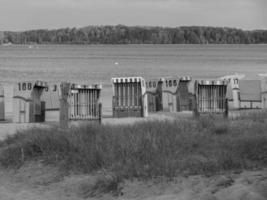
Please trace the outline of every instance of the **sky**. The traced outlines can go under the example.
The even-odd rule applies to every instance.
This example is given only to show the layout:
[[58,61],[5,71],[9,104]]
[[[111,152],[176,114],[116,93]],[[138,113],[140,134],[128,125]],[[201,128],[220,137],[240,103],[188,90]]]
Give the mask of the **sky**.
[[0,0],[0,30],[5,31],[18,31],[34,29],[52,29],[70,27],[82,27],[90,25],[115,25],[120,24],[132,26],[136,25],[145,26],[166,26],[170,27],[189,26],[203,26],[232,27],[241,28],[246,30],[261,29],[267,29],[267,0]]

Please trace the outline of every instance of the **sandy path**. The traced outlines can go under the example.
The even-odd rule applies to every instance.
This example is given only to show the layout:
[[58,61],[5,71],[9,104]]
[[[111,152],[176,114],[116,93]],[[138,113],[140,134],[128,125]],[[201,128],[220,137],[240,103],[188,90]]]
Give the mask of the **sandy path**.
[[71,193],[67,192],[67,188],[62,187],[61,185],[56,183],[61,180],[62,176],[59,171],[54,168],[47,166],[43,166],[36,164],[32,165],[28,165],[18,170],[19,171],[0,169],[0,200],[51,200],[62,199],[71,200],[80,199],[76,193]]
[[174,179],[174,181],[168,181],[160,179],[145,182],[139,181],[127,181],[122,184],[122,196],[115,197],[110,194],[98,194],[93,197],[88,197],[88,193],[94,184],[96,179],[91,175],[68,175],[64,173],[56,168],[49,166],[44,166],[40,163],[29,163],[18,170],[10,170],[0,169],[0,200],[70,200],[93,199],[110,200],[114,199],[127,200],[210,200],[267,200],[267,169],[252,171],[247,171],[240,173],[231,173],[209,177],[200,176],[180,177]]

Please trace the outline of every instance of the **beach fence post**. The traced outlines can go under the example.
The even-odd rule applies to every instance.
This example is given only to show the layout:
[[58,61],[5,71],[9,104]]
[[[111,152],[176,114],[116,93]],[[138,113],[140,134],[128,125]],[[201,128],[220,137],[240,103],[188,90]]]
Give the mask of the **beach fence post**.
[[262,103],[262,107],[263,109],[267,109],[267,76],[263,76],[262,78],[261,76],[261,93]]
[[192,97],[192,94],[189,93],[189,83],[191,82],[192,78],[188,76],[184,76],[179,79],[178,91],[177,98],[177,111],[181,112],[182,111],[189,111],[193,109],[190,106],[190,97]]
[[102,122],[102,103],[97,104],[100,106],[98,106],[99,118],[99,124],[103,123]]
[[227,119],[229,115],[229,105],[227,97],[225,100],[225,105],[224,118],[226,118]]
[[161,78],[158,83],[157,92],[157,96],[156,103],[157,107],[155,108],[159,111],[163,111],[163,107],[162,96],[162,88],[164,80]]
[[145,95],[147,98],[148,113],[158,112],[163,110],[162,99],[162,86],[164,79],[160,78],[156,79],[147,79],[146,82],[146,91]]
[[193,95],[192,99],[192,103],[193,117],[197,119],[199,118],[198,105],[198,104],[197,100],[196,95]]
[[59,117],[60,125],[61,128],[68,128],[69,113],[69,106],[68,97],[70,89],[70,83],[64,82],[60,84],[59,96],[60,108],[59,107],[60,111]]
[[47,86],[47,83],[42,81],[36,81],[34,82],[21,82],[17,84],[14,88],[13,105],[13,122],[18,123],[44,122],[44,116],[45,102],[41,102],[41,96],[44,90]]
[[113,87],[113,94],[112,103],[113,117],[119,118],[124,117],[146,117],[148,114],[147,100],[146,89],[145,80],[141,77],[117,77],[111,79]]
[[4,121],[5,119],[5,103],[4,92],[4,88],[1,84],[0,86],[0,121]]

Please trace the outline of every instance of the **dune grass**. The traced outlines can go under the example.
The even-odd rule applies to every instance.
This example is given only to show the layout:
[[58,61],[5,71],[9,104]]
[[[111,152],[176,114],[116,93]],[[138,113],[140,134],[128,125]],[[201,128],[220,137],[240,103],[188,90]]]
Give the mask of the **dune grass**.
[[267,115],[257,116],[252,115],[235,120],[226,120],[209,117],[203,117],[198,120],[191,119],[170,121],[150,121],[127,125],[86,125],[79,127],[74,127],[67,130],[63,130],[56,127],[45,129],[32,129],[19,132],[0,143],[0,162],[2,166],[9,167],[19,167],[25,162],[35,160],[41,160],[46,163],[56,165],[63,169],[85,173],[89,173],[98,170],[102,170],[109,171],[116,180],[123,178],[142,178],[144,179],[163,176],[169,178],[174,177],[180,174],[205,174],[218,173],[227,170],[233,170],[248,169],[267,166],[267,124],[265,120],[261,119]]

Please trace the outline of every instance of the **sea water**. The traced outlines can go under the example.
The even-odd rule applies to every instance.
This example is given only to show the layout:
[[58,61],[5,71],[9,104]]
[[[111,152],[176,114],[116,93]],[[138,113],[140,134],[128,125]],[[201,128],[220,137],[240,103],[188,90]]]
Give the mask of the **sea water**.
[[103,110],[104,114],[111,114],[112,95],[111,78],[123,76],[142,76],[145,78],[151,78],[169,76],[191,76],[197,79],[207,79],[214,78],[235,73],[245,74],[247,79],[258,79],[258,74],[263,73],[267,73],[267,45],[12,45],[8,46],[0,46],[0,82],[5,86],[6,108],[6,112],[12,112],[12,85],[20,81],[39,80],[50,82],[54,82],[69,81],[74,83],[87,84],[103,84],[103,89],[102,94]]

